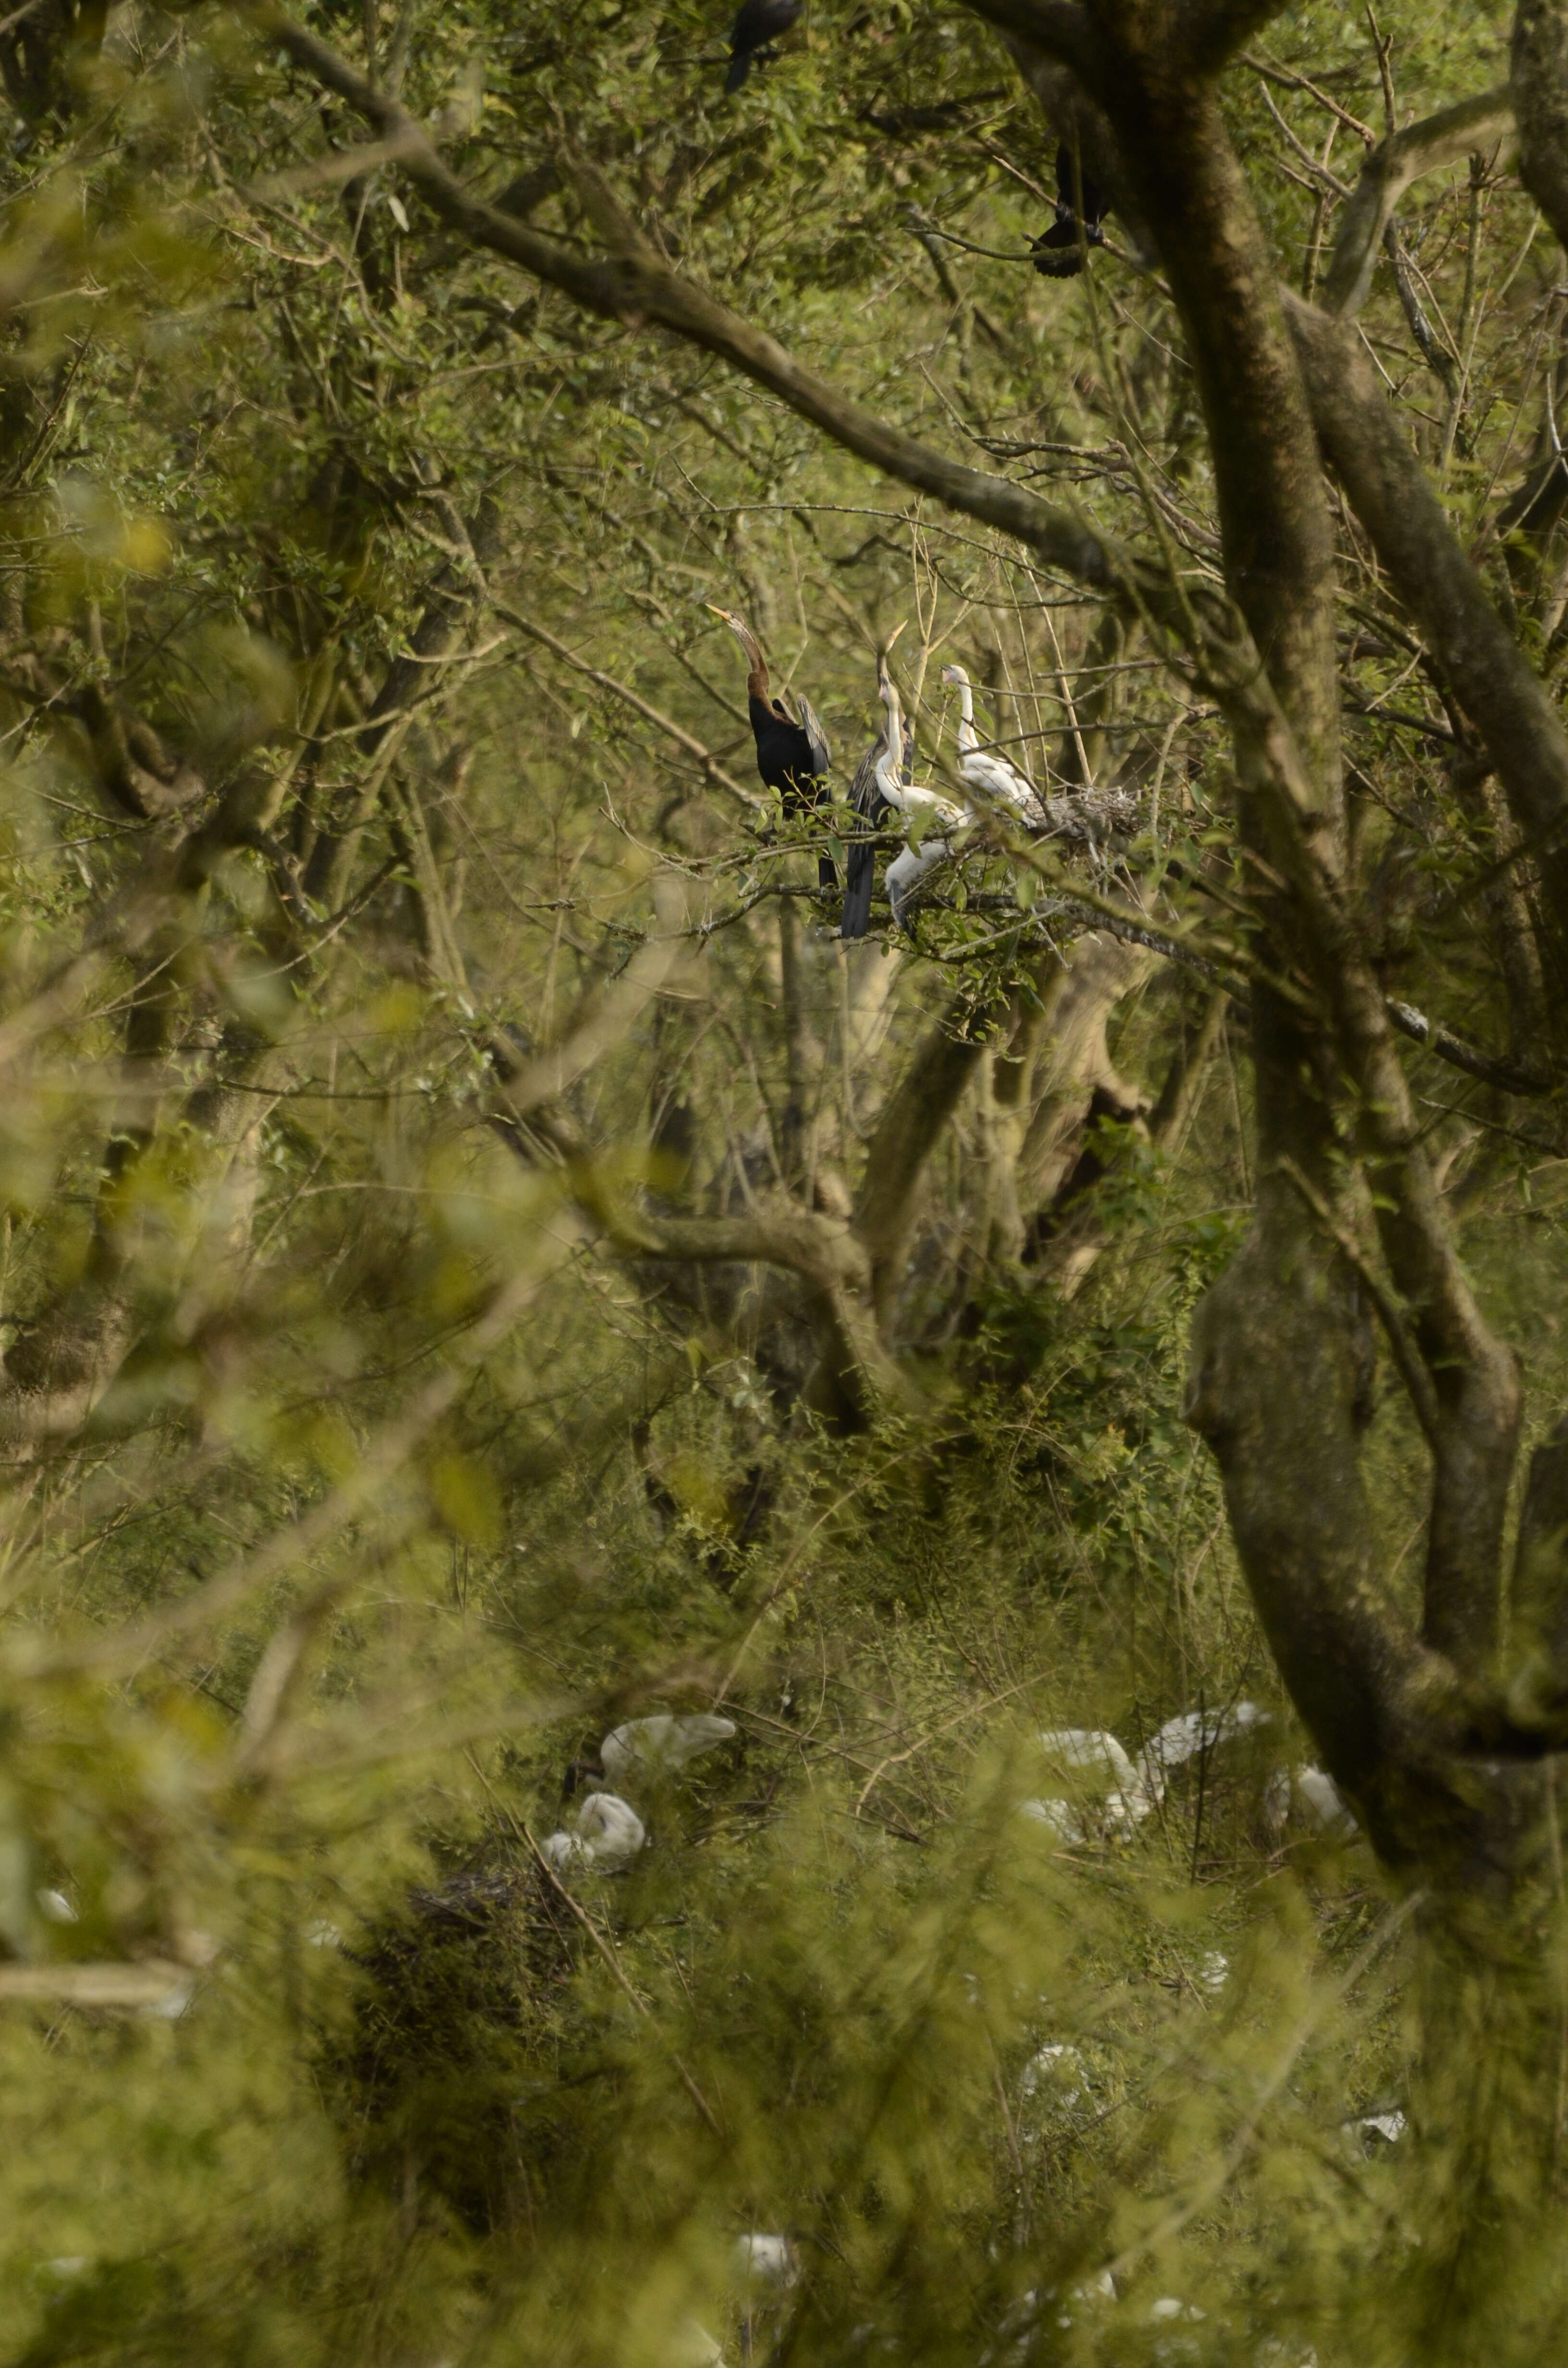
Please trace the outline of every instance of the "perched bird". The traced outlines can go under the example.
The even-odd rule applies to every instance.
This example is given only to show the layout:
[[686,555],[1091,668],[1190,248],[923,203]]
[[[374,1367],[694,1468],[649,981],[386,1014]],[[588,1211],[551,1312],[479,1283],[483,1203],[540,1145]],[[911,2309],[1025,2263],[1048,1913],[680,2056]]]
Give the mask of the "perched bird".
[[[754,633],[740,615],[707,603],[740,641],[748,661],[748,709],[756,743],[758,773],[766,786],[779,791],[786,817],[794,817],[817,806],[826,795],[825,783],[831,766],[831,753],[824,728],[810,702],[801,693],[795,694],[800,721],[791,716],[781,700],[772,697],[767,665]],[[830,856],[819,855],[819,884],[830,890],[836,885],[836,871]]]
[[960,703],[958,770],[964,783],[984,799],[1012,809],[1028,829],[1043,830],[1050,820],[1035,786],[1006,758],[994,751],[983,748],[975,729],[971,687],[964,667],[955,664],[943,667],[942,681],[957,686]]
[[616,1782],[624,1782],[640,1769],[676,1771],[703,1753],[733,1738],[736,1732],[734,1722],[722,1716],[699,1713],[684,1714],[661,1713],[622,1725],[605,1736],[599,1749],[603,1772]]
[[[852,780],[848,802],[861,820],[847,848],[846,885],[839,936],[849,942],[863,939],[869,928],[875,871],[874,836],[888,811],[878,780],[878,768],[887,750],[886,731],[881,731],[861,759]],[[904,757],[899,771],[905,783],[911,780],[915,734],[909,725],[904,726]]]
[[883,653],[878,656],[879,690],[887,718],[883,748],[874,768],[874,778],[884,802],[915,825],[915,845],[907,835],[904,848],[887,870],[886,885],[895,928],[905,928],[908,899],[924,874],[949,855],[951,836],[963,828],[971,818],[966,810],[926,787],[902,779],[905,741],[902,705]]
[[1061,279],[1077,275],[1084,268],[1086,247],[1105,245],[1102,222],[1112,203],[1109,192],[1081,171],[1083,215],[1077,213],[1073,151],[1066,142],[1059,144],[1056,160],[1057,194],[1052,226],[1031,242],[1035,269],[1044,276]]
[[731,63],[724,86],[727,95],[733,95],[743,86],[754,60],[769,53],[769,45],[790,30],[802,13],[803,0],[744,0],[730,34]]
[[[875,848],[872,839],[888,809],[877,779],[877,768],[888,746],[885,723],[858,766],[852,781],[848,802],[862,821],[849,843],[840,939],[852,941],[863,939],[869,927],[875,868]],[[914,726],[906,722],[903,726],[903,745],[898,770],[902,785],[913,783]],[[889,641],[889,650],[896,640],[900,626]],[[879,659],[879,680],[881,684],[882,660]]]

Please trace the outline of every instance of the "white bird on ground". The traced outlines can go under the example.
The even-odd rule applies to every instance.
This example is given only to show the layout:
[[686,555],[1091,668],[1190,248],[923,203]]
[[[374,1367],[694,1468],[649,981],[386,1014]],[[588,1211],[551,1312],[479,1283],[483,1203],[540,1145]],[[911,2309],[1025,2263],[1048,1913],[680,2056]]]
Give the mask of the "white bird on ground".
[[971,687],[965,668],[956,664],[944,666],[941,679],[958,688],[960,705],[958,770],[962,780],[986,802],[1008,808],[1031,830],[1044,830],[1050,819],[1038,791],[1026,776],[997,751],[982,747],[975,727]]
[[639,1770],[679,1770],[703,1753],[731,1739],[737,1733],[734,1722],[720,1715],[661,1713],[622,1724],[605,1736],[599,1749],[604,1774],[622,1782]]
[[574,1864],[593,1865],[613,1872],[629,1865],[646,1845],[646,1830],[640,1817],[628,1803],[612,1793],[588,1793],[575,1816],[575,1831],[560,1831],[548,1837],[540,1847],[543,1855],[558,1872]]
[[1384,2146],[1392,2146],[1403,2139],[1408,2126],[1405,2113],[1397,2107],[1353,2118],[1341,2125],[1344,2132],[1358,2139],[1364,2150],[1374,2151],[1373,2140]]
[[1070,1803],[1062,1799],[1032,1797],[1019,1801],[1017,1814],[1047,1827],[1070,1845],[1083,1843],[1089,1839],[1088,1827],[1082,1814]]
[[[1132,1759],[1116,1736],[1106,1730],[1042,1730],[1039,1739],[1047,1757],[1072,1770],[1091,1770],[1104,1780],[1098,1790],[1104,1804],[1098,1822],[1125,1836],[1150,1816],[1164,1798],[1170,1771],[1197,1756],[1269,1721],[1270,1714],[1255,1703],[1245,1701],[1222,1711],[1190,1711],[1167,1721]],[[1071,1843],[1089,1840],[1096,1820],[1084,1808],[1064,1799],[1029,1799],[1019,1804],[1019,1813],[1047,1826]],[[1330,1781],[1314,1770],[1307,1771],[1325,1786]]]
[[1162,1797],[1170,1770],[1259,1725],[1267,1724],[1270,1715],[1258,1705],[1245,1700],[1221,1712],[1196,1711],[1182,1713],[1165,1723],[1143,1747],[1140,1756],[1142,1786],[1156,1801]]
[[1047,2101],[1062,2112],[1086,2100],[1089,2068],[1081,2050],[1069,2043],[1054,2043],[1040,2046],[1026,2066],[1019,2080],[1022,2097],[1032,2101],[1044,2088]]
[[737,2279],[753,2283],[784,2287],[794,2284],[799,2275],[799,2264],[793,2245],[785,2235],[767,2232],[746,2232],[736,2237],[733,2250],[733,2267]]
[[888,719],[883,749],[875,768],[875,780],[882,799],[914,827],[906,834],[904,848],[887,870],[885,883],[895,928],[905,928],[908,901],[922,876],[951,854],[950,839],[973,819],[966,809],[925,786],[903,780],[905,742],[902,703],[888,669],[885,652],[878,654],[879,693]]
[[1314,1766],[1294,1768],[1281,1767],[1274,1770],[1264,1796],[1264,1817],[1278,1839],[1294,1811],[1311,1829],[1351,1835],[1359,1830],[1358,1822],[1331,1777]]
[[1064,1767],[1096,1770],[1112,1780],[1104,1789],[1108,1814],[1113,1823],[1127,1827],[1142,1821],[1153,1805],[1133,1762],[1115,1736],[1104,1730],[1043,1730],[1039,1739],[1046,1755]]

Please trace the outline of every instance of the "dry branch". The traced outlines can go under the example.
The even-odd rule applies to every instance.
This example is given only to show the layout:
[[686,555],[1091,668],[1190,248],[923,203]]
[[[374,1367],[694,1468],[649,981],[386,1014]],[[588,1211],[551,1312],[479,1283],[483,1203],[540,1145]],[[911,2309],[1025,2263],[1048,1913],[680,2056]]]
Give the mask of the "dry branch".
[[1323,290],[1326,311],[1341,319],[1353,319],[1367,298],[1378,256],[1402,194],[1417,179],[1515,136],[1514,99],[1507,85],[1455,104],[1388,137],[1368,158],[1342,219]]

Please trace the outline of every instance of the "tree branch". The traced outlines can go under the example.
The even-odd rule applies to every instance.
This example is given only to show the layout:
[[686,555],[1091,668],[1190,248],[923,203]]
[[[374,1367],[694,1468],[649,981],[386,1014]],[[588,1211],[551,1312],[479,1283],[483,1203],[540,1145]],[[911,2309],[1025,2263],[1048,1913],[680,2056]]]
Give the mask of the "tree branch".
[[1152,598],[1165,593],[1164,581],[1076,518],[1006,480],[970,469],[902,433],[795,362],[785,349],[670,268],[628,254],[594,261],[562,247],[471,193],[442,161],[415,120],[271,0],[241,0],[242,13],[321,85],[332,91],[403,151],[397,162],[443,222],[571,297],[586,311],[632,325],[651,324],[722,359],[877,470],[1034,549],[1046,563],[1103,592],[1138,586]]
[[614,677],[585,663],[548,630],[501,603],[492,603],[495,615],[548,648],[565,664],[633,710],[693,757],[710,780],[755,812],[768,812],[767,802],[739,782],[698,739]]
[[1550,916],[1558,1000],[1568,982],[1568,738],[1553,703],[1488,598],[1475,569],[1455,537],[1436,492],[1399,428],[1358,339],[1312,306],[1287,293],[1286,313],[1305,374],[1319,441],[1400,596],[1483,738],[1517,826],[1539,865]]
[[1182,0],[1181,16],[1183,29],[1181,43],[1183,57],[1198,71],[1209,74],[1218,73],[1252,35],[1283,11],[1287,0]]
[[1568,0],[1518,0],[1510,58],[1510,89],[1520,137],[1520,176],[1564,247],[1568,249]]
[[1072,0],[970,0],[971,10],[999,30],[1072,67],[1085,82],[1091,81],[1095,61],[1092,22],[1085,9]]
[[917,1050],[884,1109],[870,1144],[853,1223],[855,1235],[869,1262],[879,1318],[885,1326],[892,1311],[922,1191],[926,1161],[986,1049],[969,997],[960,997],[951,1005]]
[[1546,1069],[1528,1069],[1514,1062],[1490,1055],[1403,1002],[1388,997],[1385,1008],[1395,1029],[1408,1040],[1423,1046],[1440,1059],[1502,1092],[1521,1096],[1540,1096],[1554,1091],[1555,1080]]
[[1506,85],[1461,101],[1387,138],[1368,158],[1343,215],[1324,286],[1324,302],[1330,314],[1351,320],[1366,302],[1381,245],[1403,193],[1414,181],[1509,137],[1516,131],[1514,97]]
[[1256,672],[1221,690],[1235,736],[1243,784],[1272,814],[1272,834],[1292,887],[1297,939],[1333,1028],[1335,1048],[1354,1097],[1354,1122],[1389,1269],[1407,1304],[1436,1400],[1432,1508],[1427,1547],[1425,1630],[1426,1641],[1468,1669],[1479,1669],[1494,1646],[1501,1597],[1501,1544],[1522,1405],[1517,1360],[1486,1324],[1462,1266],[1434,1182],[1385,1002],[1352,912],[1337,834],[1324,828],[1310,780],[1263,677]]

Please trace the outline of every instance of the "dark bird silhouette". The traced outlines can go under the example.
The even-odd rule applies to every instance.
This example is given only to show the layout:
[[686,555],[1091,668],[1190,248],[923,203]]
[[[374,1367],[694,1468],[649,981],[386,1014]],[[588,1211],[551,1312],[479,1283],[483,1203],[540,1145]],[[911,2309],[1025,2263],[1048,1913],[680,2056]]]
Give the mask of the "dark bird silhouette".
[[[779,791],[786,818],[796,818],[819,805],[826,796],[826,780],[831,766],[831,753],[824,728],[808,699],[797,692],[798,723],[779,699],[772,697],[767,663],[752,630],[739,615],[708,604],[735,634],[748,658],[748,709],[756,743],[758,772],[765,785]],[[827,890],[836,886],[836,871],[830,856],[819,855],[819,884]]]
[[1030,243],[1036,271],[1057,279],[1075,276],[1084,268],[1085,247],[1105,245],[1102,220],[1112,205],[1109,193],[1085,172],[1081,174],[1083,213],[1081,222],[1076,210],[1073,151],[1065,142],[1059,145],[1056,160],[1057,195],[1052,226]]
[[744,0],[730,35],[731,63],[724,85],[726,94],[733,95],[743,86],[754,60],[767,52],[770,44],[790,31],[802,13],[803,0]]
[[[878,769],[888,747],[886,723],[856,768],[848,801],[861,820],[851,837],[846,855],[846,873],[840,936],[845,940],[860,940],[869,928],[874,882],[876,851],[873,836],[891,810],[878,780]],[[915,731],[906,720],[902,726],[903,746],[899,778],[907,785],[912,783]],[[880,652],[878,660],[879,687],[885,675],[887,652]]]

